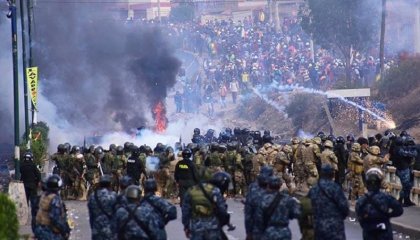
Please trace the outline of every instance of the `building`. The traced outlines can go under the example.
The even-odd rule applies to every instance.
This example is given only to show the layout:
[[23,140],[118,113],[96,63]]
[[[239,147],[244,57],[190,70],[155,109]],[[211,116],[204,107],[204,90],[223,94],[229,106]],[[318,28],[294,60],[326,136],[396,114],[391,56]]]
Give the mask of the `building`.
[[127,0],[127,2],[121,3],[117,3],[114,8],[114,12],[116,12],[119,18],[124,19],[133,19],[131,20],[145,19],[150,20],[169,17],[171,9],[171,0]]

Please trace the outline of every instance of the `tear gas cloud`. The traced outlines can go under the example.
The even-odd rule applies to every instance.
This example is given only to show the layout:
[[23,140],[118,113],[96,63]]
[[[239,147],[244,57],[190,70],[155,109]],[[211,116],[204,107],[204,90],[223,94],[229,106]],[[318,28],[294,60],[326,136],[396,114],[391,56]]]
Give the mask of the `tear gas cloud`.
[[54,143],[67,141],[71,141],[73,137],[78,137],[79,141],[96,132],[124,131],[128,133],[140,126],[147,126],[152,106],[166,98],[167,90],[171,88],[175,83],[180,62],[174,55],[174,51],[169,46],[160,29],[143,23],[127,23],[113,19],[108,5],[98,4],[78,4],[66,3],[64,12],[63,5],[58,3],[40,3],[36,5],[35,12],[36,30],[34,48],[35,61],[40,70],[41,92],[43,96],[39,98],[39,120],[45,120],[51,128],[51,138]]

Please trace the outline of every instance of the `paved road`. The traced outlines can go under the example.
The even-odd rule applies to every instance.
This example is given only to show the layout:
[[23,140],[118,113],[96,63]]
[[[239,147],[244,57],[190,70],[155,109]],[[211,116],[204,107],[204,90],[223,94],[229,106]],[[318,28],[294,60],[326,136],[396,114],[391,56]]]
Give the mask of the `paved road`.
[[[69,216],[75,221],[75,227],[72,233],[71,239],[76,240],[83,240],[90,239],[90,231],[87,207],[86,202],[74,201],[68,201],[67,205],[69,209]],[[244,219],[243,210],[243,206],[239,201],[228,200],[229,209],[232,213],[232,223],[237,226],[236,230],[231,232],[227,232],[230,239],[245,239]],[[186,239],[181,222],[181,213],[178,207],[178,216],[177,220],[170,222],[166,228],[169,240],[182,240]],[[361,229],[358,223],[346,221],[346,233],[347,239],[352,240],[361,239]],[[300,239],[300,232],[296,221],[291,221],[290,227],[292,231],[293,239]]]

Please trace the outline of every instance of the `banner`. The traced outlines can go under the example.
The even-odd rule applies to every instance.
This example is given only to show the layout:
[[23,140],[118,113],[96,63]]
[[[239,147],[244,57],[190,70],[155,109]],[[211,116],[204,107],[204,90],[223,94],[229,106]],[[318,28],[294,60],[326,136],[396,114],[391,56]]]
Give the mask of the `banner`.
[[36,110],[37,106],[37,101],[38,83],[38,67],[32,67],[26,69],[26,74],[27,78],[28,86],[30,90],[30,94],[33,105]]

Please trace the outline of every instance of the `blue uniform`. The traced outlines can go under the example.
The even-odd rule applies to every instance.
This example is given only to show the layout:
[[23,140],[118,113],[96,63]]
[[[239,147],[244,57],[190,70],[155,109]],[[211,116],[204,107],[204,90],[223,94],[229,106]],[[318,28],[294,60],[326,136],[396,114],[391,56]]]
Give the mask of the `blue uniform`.
[[124,207],[120,207],[117,211],[115,215],[115,219],[118,239],[132,240],[147,239],[162,240],[166,239],[166,235],[159,225],[159,221],[154,215],[154,210],[151,206],[147,204],[142,204],[130,203]]
[[37,214],[36,219],[36,224],[34,233],[37,239],[48,240],[61,240],[66,239],[69,237],[71,229],[70,228],[67,221],[67,215],[64,203],[61,199],[59,195],[55,193],[47,192],[41,196],[40,203],[40,208]]
[[308,196],[311,200],[314,213],[314,223],[315,239],[341,240],[345,238],[344,220],[348,214],[349,210],[348,202],[340,186],[331,180],[320,179],[320,181],[310,189]]
[[[280,240],[290,240],[292,236],[289,227],[289,220],[298,218],[301,214],[301,210],[300,205],[297,199],[291,197],[287,194],[282,193],[278,192],[269,192],[263,196],[260,205],[256,211],[256,225],[263,233],[261,239],[265,239],[269,240],[273,239]],[[279,196],[279,200],[276,207],[270,213],[269,211],[270,206],[277,196]]]
[[244,208],[245,214],[245,224],[246,234],[250,236],[252,235],[254,239],[258,239],[260,238],[262,234],[262,230],[255,225],[256,214],[256,210],[263,197],[266,192],[266,190],[259,187],[258,182],[254,182],[249,185],[249,190],[246,196],[245,209]]
[[115,230],[115,224],[113,220],[113,216],[115,212],[116,199],[117,197],[116,193],[105,188],[97,190],[89,196],[88,202],[89,218],[92,234],[92,240],[109,240],[116,239]]
[[175,206],[164,199],[157,196],[149,193],[150,194],[146,194],[142,200],[142,206],[148,205],[147,206],[148,208],[153,209],[153,211],[151,217],[155,218],[158,222],[158,224],[160,227],[160,231],[162,231],[163,232],[159,235],[164,235],[166,239],[166,235],[165,226],[168,222],[177,218],[177,211]]
[[360,198],[358,200],[356,204],[356,211],[360,224],[363,229],[363,239],[386,240],[393,240],[392,226],[390,223],[390,217],[397,217],[403,215],[403,209],[400,203],[392,196],[388,194],[379,191],[377,192],[369,192]]
[[223,197],[219,189],[211,184],[204,183],[203,187],[209,196],[213,200],[213,204],[207,199],[199,186],[197,185],[189,189],[185,195],[183,204],[182,205],[182,221],[184,228],[189,230],[191,234],[191,239],[193,240],[216,239],[214,240],[222,239],[222,230],[221,226],[222,224],[216,215],[216,210],[219,214],[219,217],[228,218],[227,206]]

